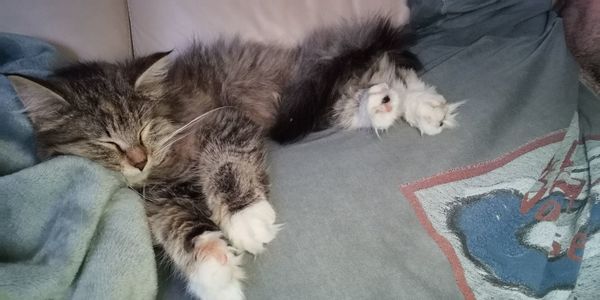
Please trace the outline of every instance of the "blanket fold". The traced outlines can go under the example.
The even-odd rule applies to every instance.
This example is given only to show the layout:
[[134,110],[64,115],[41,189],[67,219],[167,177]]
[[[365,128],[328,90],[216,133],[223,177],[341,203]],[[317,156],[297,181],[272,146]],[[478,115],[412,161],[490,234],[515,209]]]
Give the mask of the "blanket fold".
[[[39,163],[36,158],[33,130],[14,91],[5,76],[0,77],[0,299],[152,299],[156,293],[156,268],[151,239],[140,197],[135,192],[128,189],[118,174],[109,171],[86,159],[69,156],[58,157]],[[15,73],[41,77],[47,76],[52,68],[64,62],[53,47],[41,41],[13,34],[0,34],[0,74]]]

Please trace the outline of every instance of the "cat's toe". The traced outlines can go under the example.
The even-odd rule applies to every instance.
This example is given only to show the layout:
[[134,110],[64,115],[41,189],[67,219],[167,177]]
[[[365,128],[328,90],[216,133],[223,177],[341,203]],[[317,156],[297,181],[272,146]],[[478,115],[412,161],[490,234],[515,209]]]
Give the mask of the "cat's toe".
[[264,251],[265,244],[273,240],[281,227],[275,223],[275,212],[270,204],[265,200],[261,200],[231,215],[230,218],[221,224],[226,235],[233,245],[233,246],[253,254],[258,254]]
[[[392,126],[401,113],[399,108],[400,104],[400,100],[396,91],[389,88],[387,84],[385,84],[380,88],[380,84],[369,89],[369,93],[370,93],[368,101],[370,119],[371,127],[377,130],[385,130]],[[378,90],[374,87],[379,87]]]
[[385,108],[378,111],[371,117],[371,123],[373,128],[377,130],[385,130],[389,128],[394,124],[396,119],[397,119],[398,115],[397,111],[390,108]]
[[196,260],[191,268],[188,280],[188,291],[193,295],[203,300],[240,300],[244,299],[241,280],[245,277],[240,266],[242,258],[231,251],[219,233],[212,232],[203,234],[195,239]]

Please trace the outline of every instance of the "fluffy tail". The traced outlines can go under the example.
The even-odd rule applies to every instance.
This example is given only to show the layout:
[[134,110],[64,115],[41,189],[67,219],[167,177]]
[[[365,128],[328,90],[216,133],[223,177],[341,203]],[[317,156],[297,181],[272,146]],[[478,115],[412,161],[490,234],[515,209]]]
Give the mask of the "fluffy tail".
[[324,129],[329,126],[329,115],[336,100],[340,98],[340,87],[353,77],[360,76],[365,72],[386,53],[397,67],[409,68],[417,70],[421,68],[421,64],[417,57],[407,49],[416,42],[416,36],[407,27],[393,25],[389,18],[379,16],[354,25],[345,24],[341,26],[317,31],[311,35],[302,43],[298,60],[299,67],[291,82],[284,90],[275,125],[271,129],[270,134],[271,138],[280,143],[288,143],[299,139],[311,132]]

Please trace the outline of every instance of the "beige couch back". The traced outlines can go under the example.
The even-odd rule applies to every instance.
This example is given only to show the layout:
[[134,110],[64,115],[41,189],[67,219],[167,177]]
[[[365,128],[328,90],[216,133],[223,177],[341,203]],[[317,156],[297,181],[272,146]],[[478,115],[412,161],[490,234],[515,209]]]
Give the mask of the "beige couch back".
[[183,0],[173,1],[151,0],[129,0],[131,18],[134,53],[141,54],[178,48],[196,38],[203,40],[211,40],[221,34],[230,35],[239,34],[246,38],[259,41],[275,41],[285,44],[292,44],[302,38],[306,32],[319,26],[338,22],[343,18],[363,17],[377,12],[390,14],[398,21],[404,22],[408,21],[408,10],[404,1],[392,0],[377,0],[373,1],[355,0],[226,0],[219,1],[203,0]]
[[319,26],[335,23],[344,18],[364,17],[376,13],[390,14],[397,22],[407,22],[409,15],[405,0],[225,0],[218,1],[206,0],[179,0],[175,1],[153,0],[19,0],[0,0],[0,31],[24,34],[44,39],[81,59],[120,59],[154,52],[182,48],[193,39],[210,40],[221,34],[228,35],[238,34],[249,39],[263,41],[275,41],[285,44],[291,44],[297,41],[307,32]]
[[125,0],[0,0],[0,32],[8,32],[28,35],[46,40],[54,44],[72,56],[77,56],[83,59],[112,59],[130,57],[132,53],[130,38],[127,4]]

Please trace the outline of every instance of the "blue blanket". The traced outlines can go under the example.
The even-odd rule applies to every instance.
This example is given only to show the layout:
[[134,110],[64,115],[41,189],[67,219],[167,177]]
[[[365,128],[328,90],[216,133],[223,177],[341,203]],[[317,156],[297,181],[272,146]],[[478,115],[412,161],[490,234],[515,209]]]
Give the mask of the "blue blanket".
[[[120,177],[91,162],[81,158],[62,156],[41,163],[36,160],[33,130],[14,91],[5,76],[0,77],[0,299],[152,299],[156,293],[156,269],[150,234],[146,222],[141,199],[132,191],[127,189]],[[52,68],[62,62],[53,46],[33,39],[11,34],[0,34],[0,73],[14,73],[45,77]]]

